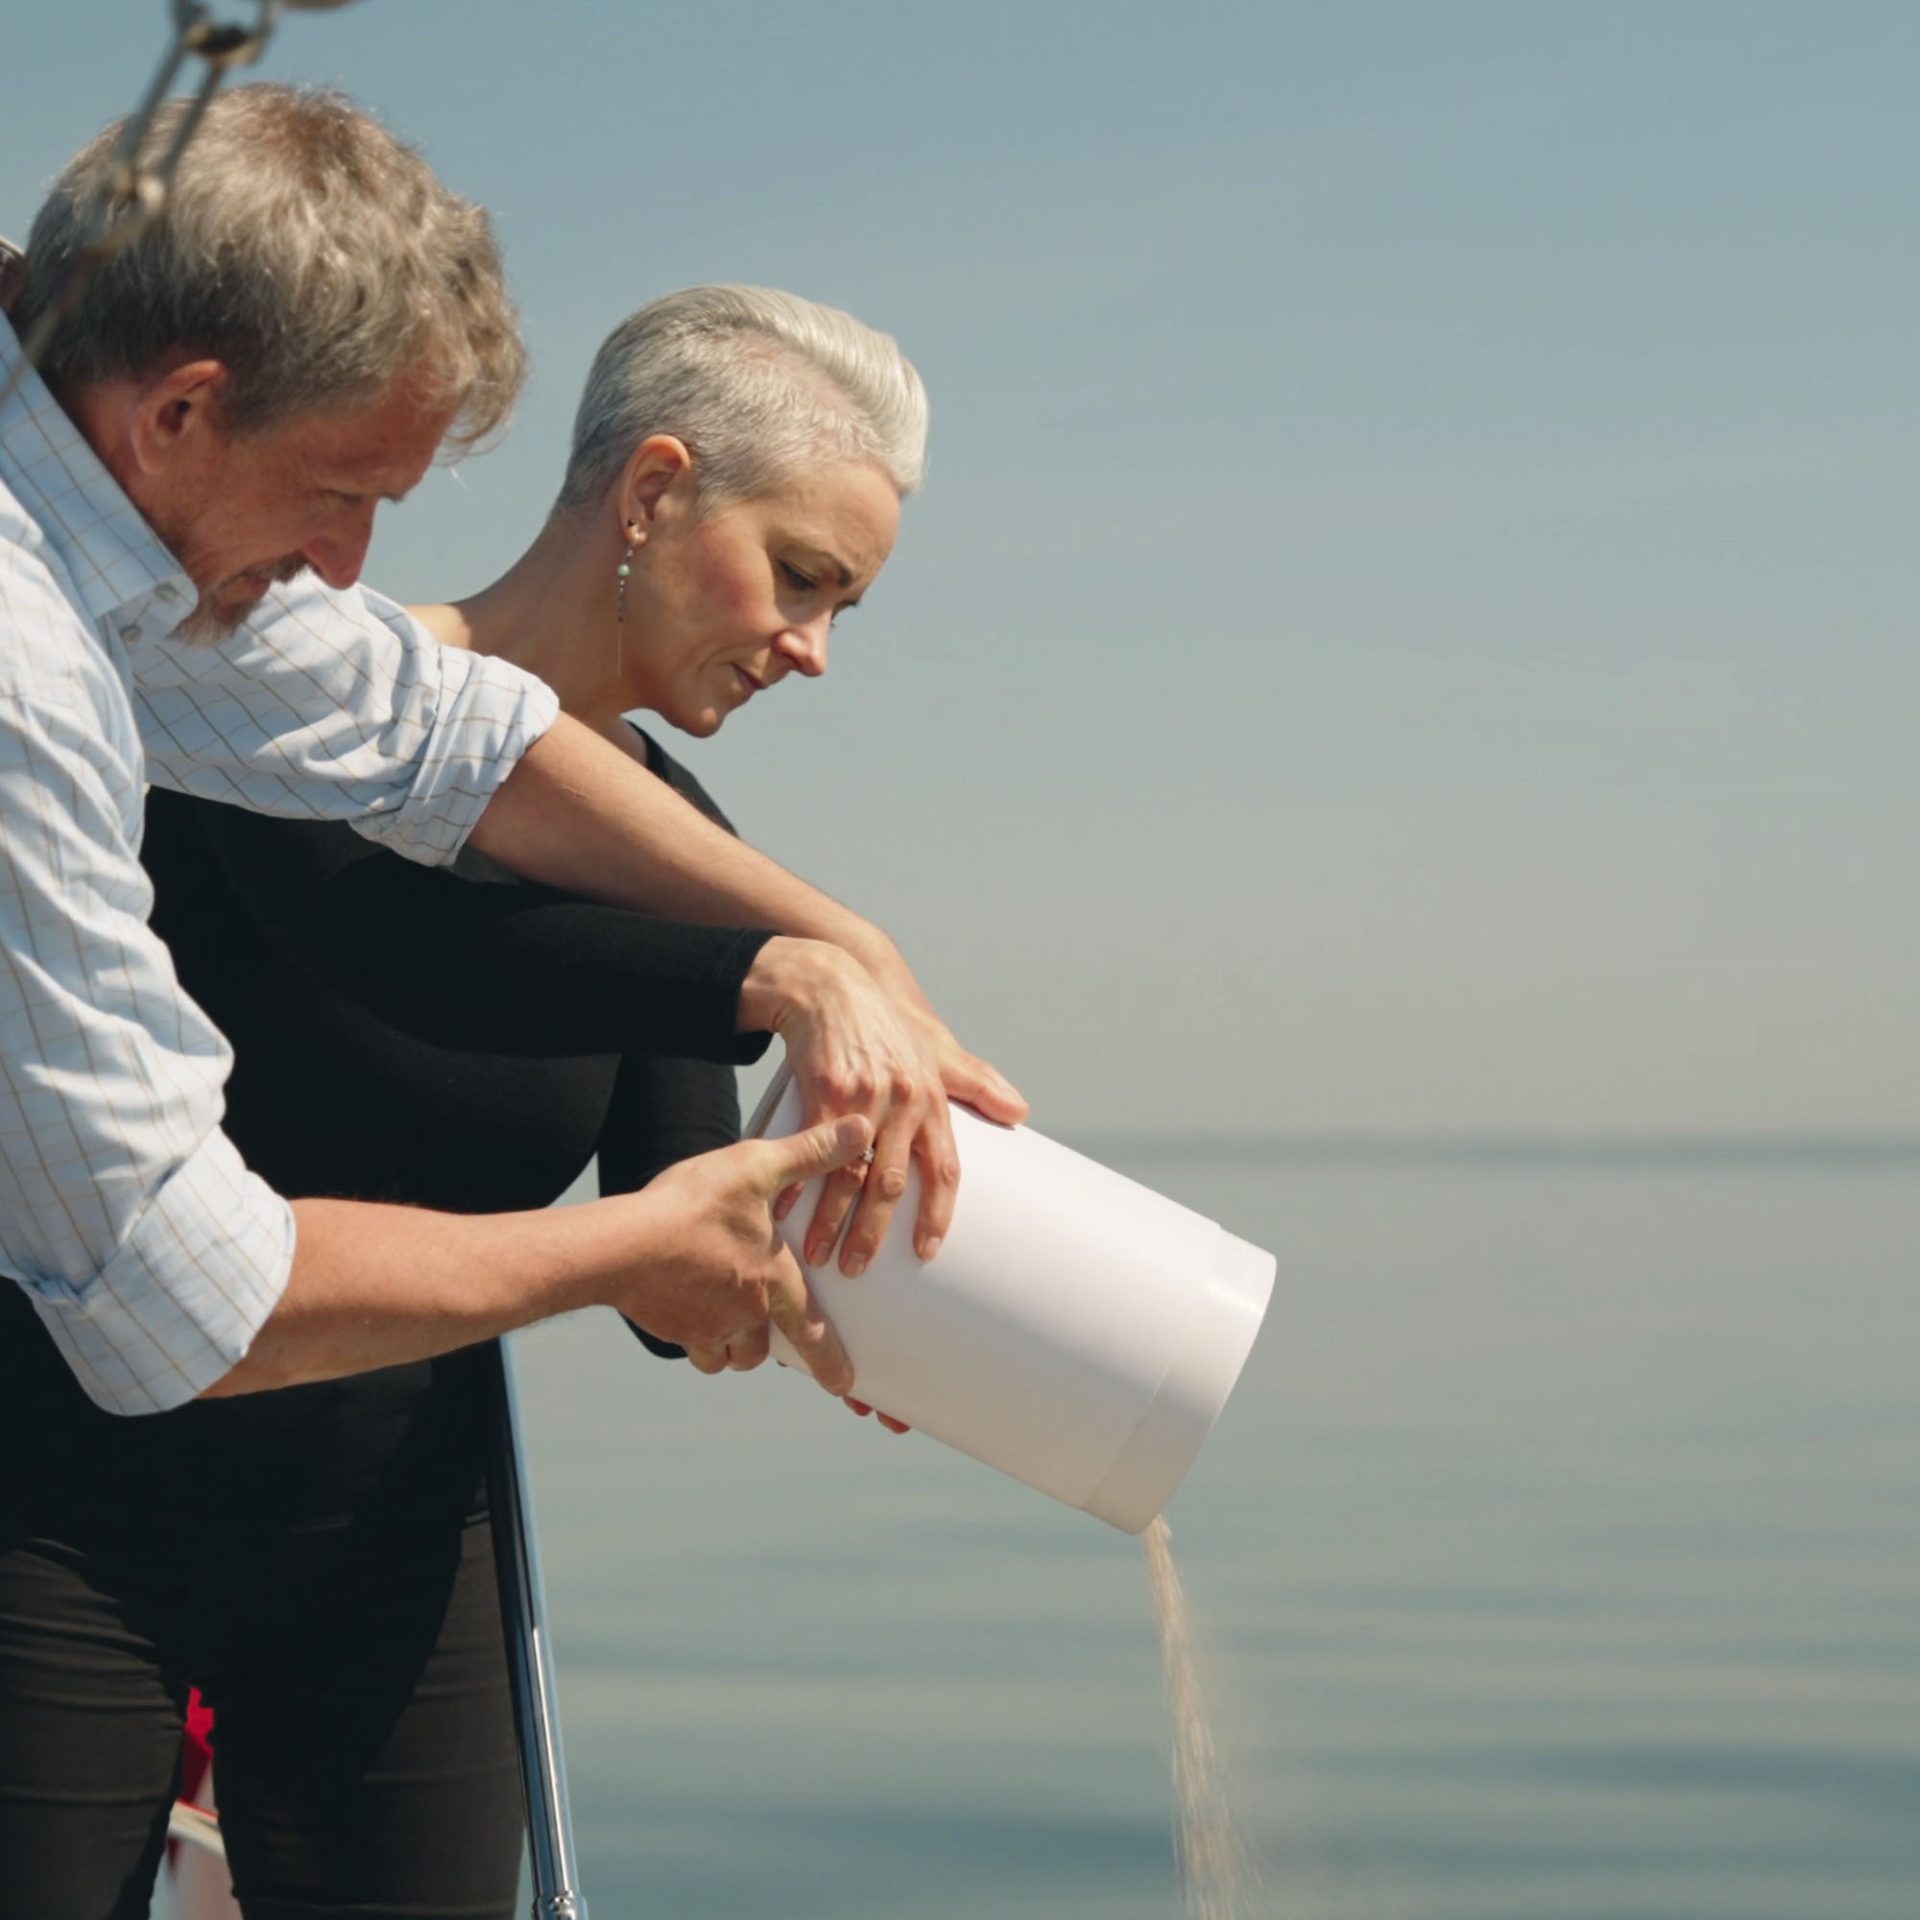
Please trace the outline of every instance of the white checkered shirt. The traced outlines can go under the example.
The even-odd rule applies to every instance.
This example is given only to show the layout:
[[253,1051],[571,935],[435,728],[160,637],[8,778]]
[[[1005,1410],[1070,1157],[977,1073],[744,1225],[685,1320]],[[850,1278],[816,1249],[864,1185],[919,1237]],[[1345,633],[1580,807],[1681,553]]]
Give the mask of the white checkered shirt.
[[[147,925],[152,891],[138,860],[146,779],[273,813],[347,819],[394,850],[431,863],[452,859],[496,788],[557,711],[548,688],[505,664],[437,645],[393,603],[370,593],[291,587],[230,643],[193,645],[170,637],[196,596],[189,580],[32,374],[0,414],[0,1271],[24,1287],[90,1396],[119,1413],[159,1410],[190,1400],[242,1358],[285,1287],[295,1242],[292,1215],[219,1131],[231,1050],[178,984],[167,950]],[[13,332],[0,320],[0,381],[18,356]]]

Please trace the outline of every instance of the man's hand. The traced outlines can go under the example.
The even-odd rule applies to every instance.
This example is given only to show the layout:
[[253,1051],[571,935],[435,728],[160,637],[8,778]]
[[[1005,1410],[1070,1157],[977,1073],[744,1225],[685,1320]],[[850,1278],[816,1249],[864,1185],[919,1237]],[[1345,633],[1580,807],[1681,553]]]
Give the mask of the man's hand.
[[[917,1162],[928,1190],[916,1226],[916,1249],[930,1258],[950,1219],[957,1172],[941,1092],[1007,1124],[1024,1117],[1026,1103],[997,1073],[961,1049],[938,1019],[898,949],[882,930],[777,866],[704,817],[616,745],[562,713],[492,796],[469,844],[529,878],[616,904],[708,924],[782,929],[786,937],[764,947],[754,972],[781,964],[773,949],[831,947],[868,975],[867,985],[893,1004],[890,1024],[871,1011],[837,1041],[819,1041],[747,1006],[757,982],[751,973],[742,996],[742,1028],[777,1027],[804,1057],[794,1059],[809,1122],[842,1112],[863,1112],[875,1127],[875,1173],[840,1265],[850,1274],[869,1261],[904,1189],[908,1164]],[[864,1183],[852,1175],[830,1181],[806,1245],[811,1260],[829,1255]],[[868,997],[843,987],[844,1003]]]
[[777,1326],[823,1387],[840,1396],[850,1391],[854,1377],[845,1349],[778,1234],[769,1206],[779,1192],[858,1161],[872,1134],[866,1118],[852,1114],[777,1141],[745,1141],[680,1162],[659,1174],[636,1199],[667,1210],[676,1224],[668,1255],[651,1257],[637,1273],[619,1308],[657,1337],[684,1345],[694,1366],[704,1373],[755,1368],[767,1358],[770,1326]]
[[[872,1163],[855,1162],[826,1181],[803,1246],[811,1265],[826,1261],[847,1226],[840,1267],[849,1277],[864,1272],[885,1236],[914,1165],[921,1174],[921,1200],[914,1228],[914,1247],[922,1260],[933,1258],[950,1225],[960,1174],[948,1108],[949,1096],[978,1103],[995,1118],[1018,1119],[1027,1109],[1018,1095],[994,1070],[961,1049],[917,993],[911,1003],[881,985],[859,961],[830,943],[782,938],[766,942],[742,986],[740,1024],[770,1028],[784,1039],[808,1126],[840,1113],[861,1113],[873,1127]],[[784,1218],[798,1190],[783,1196],[775,1217]]]

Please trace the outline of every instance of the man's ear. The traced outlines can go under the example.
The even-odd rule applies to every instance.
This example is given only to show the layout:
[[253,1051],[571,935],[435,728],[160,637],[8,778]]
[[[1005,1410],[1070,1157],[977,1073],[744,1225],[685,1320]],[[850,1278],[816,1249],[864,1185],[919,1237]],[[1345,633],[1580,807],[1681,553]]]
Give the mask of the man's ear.
[[655,434],[644,440],[629,458],[615,502],[622,528],[631,523],[645,529],[653,520],[666,496],[678,485],[690,492],[693,458],[685,443],[673,435]]
[[182,455],[198,451],[207,436],[221,433],[220,401],[229,376],[225,365],[216,360],[202,358],[188,360],[136,382],[129,398],[125,444],[141,474],[155,477],[176,463]]

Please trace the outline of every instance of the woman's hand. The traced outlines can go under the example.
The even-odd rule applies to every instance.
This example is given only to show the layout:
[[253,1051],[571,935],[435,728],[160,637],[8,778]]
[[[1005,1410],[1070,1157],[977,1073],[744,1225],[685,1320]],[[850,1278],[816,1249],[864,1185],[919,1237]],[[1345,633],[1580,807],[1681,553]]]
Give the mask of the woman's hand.
[[[800,1092],[805,1125],[845,1113],[861,1113],[873,1126],[873,1156],[828,1177],[803,1243],[807,1262],[820,1266],[840,1244],[840,1268],[850,1278],[864,1271],[882,1242],[915,1167],[921,1178],[920,1204],[914,1224],[914,1248],[923,1261],[934,1257],[951,1221],[960,1174],[948,1108],[949,1096],[979,1103],[996,1117],[1019,1117],[1025,1103],[993,1070],[963,1051],[923,1002],[904,1004],[849,954],[828,943],[778,937],[764,944],[742,988],[740,1023],[780,1033]],[[783,1195],[775,1217],[783,1217],[796,1196]]]
[[[923,1184],[913,1243],[921,1259],[932,1258],[950,1223],[959,1174],[939,1055],[923,1022],[914,1020],[851,955],[828,943],[777,937],[763,946],[741,990],[741,1024],[771,1028],[783,1039],[801,1098],[804,1126],[843,1114],[862,1114],[873,1128],[872,1160],[847,1166],[827,1177],[803,1243],[806,1261],[818,1267],[829,1258],[853,1218],[840,1254],[840,1269],[851,1277],[863,1272],[884,1237],[916,1164]],[[792,1205],[792,1196],[784,1196],[777,1218]]]
[[904,1435],[913,1431],[909,1425],[877,1410],[868,1404],[852,1396],[843,1396],[844,1404],[858,1416],[863,1418],[872,1417],[877,1419],[879,1425],[891,1434]]
[[988,1119],[1009,1127],[1025,1120],[1031,1110],[1028,1102],[997,1068],[961,1047],[951,1032],[923,1000],[903,1007],[909,1023],[919,1028],[938,1061],[942,1084],[948,1098],[965,1104]]
[[959,1101],[1000,1125],[1017,1125],[1027,1118],[1031,1107],[1010,1081],[988,1062],[962,1048],[941,1019],[900,952],[877,928],[866,926],[866,944],[852,951],[900,1007],[910,1023],[919,1028],[940,1062],[942,1083],[949,1098]]

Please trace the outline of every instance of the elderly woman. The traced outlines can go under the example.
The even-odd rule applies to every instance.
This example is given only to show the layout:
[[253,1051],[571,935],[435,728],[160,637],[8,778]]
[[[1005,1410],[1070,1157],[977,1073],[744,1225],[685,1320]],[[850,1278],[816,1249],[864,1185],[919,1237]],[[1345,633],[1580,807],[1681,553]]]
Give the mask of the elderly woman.
[[[483,1492],[484,1376],[474,1353],[119,1423],[87,1404],[29,1316],[0,1334],[24,1355],[14,1418],[59,1460],[84,1462],[72,1485],[115,1488],[114,1538],[131,1554],[178,1556],[172,1603],[128,1624],[126,1740],[113,1745],[87,1835],[101,1912],[144,1912],[176,1759],[182,1681],[214,1706],[221,1810],[238,1894],[249,1915],[511,1913],[522,1814]],[[745,986],[776,943],[765,931],[681,927],[516,884],[479,884],[400,861],[341,828],[277,821],[173,794],[153,797],[145,855],[182,982],[234,1043],[227,1128],[252,1165],[285,1193],[391,1200],[461,1211],[528,1208],[553,1200],[596,1154],[604,1190],[625,1190],[739,1131],[732,1067],[767,1044]],[[779,292],[708,286],[658,300],[618,327],[594,362],[559,502],[524,557],[470,599],[415,610],[445,643],[508,656],[549,680],[563,703],[717,818],[712,801],[625,713],[640,707],[697,736],[792,673],[824,674],[832,624],[882,570],[922,462],[926,412],[920,380],[892,342],[845,315]],[[811,1255],[830,1249],[858,1185],[835,1181],[808,1232]],[[872,1256],[876,1226],[860,1208],[838,1256],[850,1273]],[[764,1359],[765,1337],[694,1358],[707,1371]],[[881,1138],[875,1174],[903,1186],[905,1143]],[[982,1081],[985,1102],[1017,1119],[1018,1096]],[[55,1486],[46,1526],[67,1520]]]

